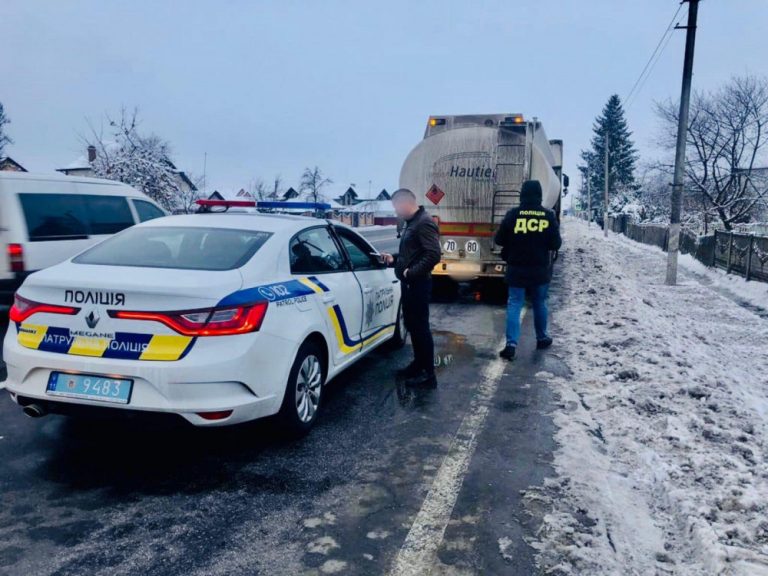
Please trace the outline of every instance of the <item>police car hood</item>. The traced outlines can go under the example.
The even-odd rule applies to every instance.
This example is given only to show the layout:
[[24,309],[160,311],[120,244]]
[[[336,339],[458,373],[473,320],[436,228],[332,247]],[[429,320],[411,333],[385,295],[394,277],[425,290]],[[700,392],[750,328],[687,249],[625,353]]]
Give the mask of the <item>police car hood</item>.
[[166,311],[195,309],[214,306],[229,294],[240,289],[244,283],[239,270],[211,271],[79,264],[67,261],[60,264],[33,274],[27,278],[18,292],[21,296],[34,301],[50,304],[107,309]]

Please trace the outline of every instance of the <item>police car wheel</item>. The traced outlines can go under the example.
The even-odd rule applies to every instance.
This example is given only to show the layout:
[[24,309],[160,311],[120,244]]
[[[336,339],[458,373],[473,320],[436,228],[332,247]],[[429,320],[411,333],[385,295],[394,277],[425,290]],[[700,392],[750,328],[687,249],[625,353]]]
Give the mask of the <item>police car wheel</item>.
[[404,316],[402,308],[402,301],[399,306],[395,326],[395,332],[393,337],[390,341],[390,347],[393,349],[398,349],[403,347],[407,341],[408,333],[407,329],[405,325]]
[[280,414],[282,421],[289,433],[301,435],[309,431],[317,418],[321,405],[326,370],[323,361],[323,356],[318,346],[312,342],[306,342],[301,346],[291,369]]

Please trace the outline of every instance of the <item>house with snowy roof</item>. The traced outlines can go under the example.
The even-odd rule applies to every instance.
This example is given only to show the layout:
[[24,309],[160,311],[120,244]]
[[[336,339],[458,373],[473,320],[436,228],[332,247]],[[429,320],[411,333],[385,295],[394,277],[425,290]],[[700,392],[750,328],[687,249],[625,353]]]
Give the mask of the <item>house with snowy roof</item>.
[[[92,163],[97,159],[97,150],[95,146],[89,145],[86,149],[86,154],[79,157],[64,167],[56,169],[57,171],[70,176],[94,177]],[[178,169],[167,157],[165,161],[172,171],[177,179],[179,185],[179,189],[185,194],[197,191],[197,188],[184,171]]]
[[0,156],[0,171],[23,172],[27,172],[27,170],[20,164],[8,156]]
[[391,198],[386,189],[382,189],[380,193],[373,198],[361,198],[352,185],[343,194],[335,199],[340,204],[344,206],[353,206],[372,199],[379,201],[389,201]]
[[397,220],[388,192],[384,189],[374,197],[368,198],[360,197],[353,187],[349,187],[346,192],[335,200],[341,206],[335,209],[335,217],[344,223],[354,226],[384,225],[395,224]]
[[350,206],[359,203],[358,194],[351,185],[343,194],[335,199],[340,205],[345,206]]

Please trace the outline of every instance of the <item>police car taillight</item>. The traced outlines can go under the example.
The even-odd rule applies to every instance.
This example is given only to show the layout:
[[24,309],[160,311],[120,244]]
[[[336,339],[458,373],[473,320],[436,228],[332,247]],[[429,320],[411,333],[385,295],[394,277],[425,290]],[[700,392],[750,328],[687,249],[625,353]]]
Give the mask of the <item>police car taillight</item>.
[[241,306],[220,308],[212,308],[173,312],[130,311],[114,310],[107,311],[110,317],[122,319],[159,322],[181,334],[189,336],[216,336],[242,334],[259,330],[263,322],[268,306],[268,302],[260,302]]
[[22,322],[34,314],[39,313],[48,313],[55,314],[74,315],[78,313],[80,309],[73,307],[55,305],[36,302],[22,297],[17,294],[14,297],[14,303],[9,312],[9,319],[13,322]]

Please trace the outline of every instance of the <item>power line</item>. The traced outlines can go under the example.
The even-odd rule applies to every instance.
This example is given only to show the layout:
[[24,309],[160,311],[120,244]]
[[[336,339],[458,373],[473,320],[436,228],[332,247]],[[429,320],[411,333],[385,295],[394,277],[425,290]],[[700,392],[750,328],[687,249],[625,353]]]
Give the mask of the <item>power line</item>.
[[629,108],[636,101],[644,86],[646,82],[650,77],[656,65],[661,58],[669,43],[675,34],[670,33],[667,37],[661,49],[658,53],[655,60],[654,60],[649,69],[648,72],[638,87],[629,105]]
[[675,28],[676,20],[683,6],[683,2],[681,2],[676,11],[658,42],[654,50],[631,89],[624,100],[625,109],[629,109],[631,99],[639,93],[652,71],[668,44]]

